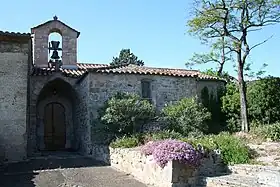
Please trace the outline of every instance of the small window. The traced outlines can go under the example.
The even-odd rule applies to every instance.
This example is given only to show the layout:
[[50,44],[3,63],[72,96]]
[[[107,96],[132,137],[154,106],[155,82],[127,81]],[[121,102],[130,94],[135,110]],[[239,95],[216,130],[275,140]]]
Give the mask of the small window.
[[142,93],[142,98],[147,99],[151,101],[152,97],[151,99],[151,86],[150,81],[144,80],[141,81]]

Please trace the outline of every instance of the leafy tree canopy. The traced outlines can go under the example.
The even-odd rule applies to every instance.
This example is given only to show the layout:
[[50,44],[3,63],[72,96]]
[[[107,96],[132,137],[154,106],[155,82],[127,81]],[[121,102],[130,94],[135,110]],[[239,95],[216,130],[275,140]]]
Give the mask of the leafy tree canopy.
[[138,57],[133,54],[130,50],[131,49],[122,49],[120,52],[118,57],[113,57],[113,59],[111,63],[109,64],[115,66],[119,65],[123,65],[134,64],[139,66],[143,66],[144,64],[144,62],[143,61],[138,59]]
[[[248,132],[249,128],[246,95],[246,84],[244,80],[244,72],[248,66],[247,65],[246,61],[252,49],[266,42],[269,38],[263,41],[253,45],[249,42],[248,37],[252,32],[257,31],[266,26],[278,23],[280,22],[280,0],[204,0],[195,0],[195,5],[193,9],[193,18],[188,21],[189,31],[192,35],[198,36],[202,40],[206,42],[215,42],[219,39],[224,38],[226,39],[221,49],[227,49],[231,52],[235,53],[236,57],[237,68],[240,98],[241,113],[242,131]],[[210,57],[215,57],[215,55],[211,55]],[[220,62],[225,62],[225,59]]]

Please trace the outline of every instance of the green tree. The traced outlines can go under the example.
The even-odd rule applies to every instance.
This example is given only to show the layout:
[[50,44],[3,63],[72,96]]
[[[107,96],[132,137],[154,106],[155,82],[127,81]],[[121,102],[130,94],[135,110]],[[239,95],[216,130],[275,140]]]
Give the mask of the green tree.
[[224,68],[224,64],[232,59],[231,56],[231,52],[227,47],[226,49],[226,44],[225,37],[220,37],[222,38],[218,39],[217,40],[215,43],[211,44],[211,50],[210,52],[205,54],[201,53],[194,53],[193,57],[189,60],[186,64],[187,67],[191,67],[197,64],[200,64],[213,63],[217,65],[216,73],[217,71],[217,76],[221,76],[223,73]]
[[[249,122],[257,122],[257,124],[270,124],[280,122],[280,95],[278,90],[280,86],[280,78],[274,77],[269,76],[258,80],[248,82],[246,86],[247,86],[248,110]],[[240,100],[238,88],[238,85],[234,83],[229,83],[226,87],[226,91],[222,99],[222,110],[226,116],[227,120],[227,126],[229,131],[235,132],[241,129],[240,122]]]
[[123,65],[134,64],[139,66],[143,66],[144,64],[144,62],[143,61],[138,59],[138,57],[133,54],[130,50],[131,49],[122,49],[120,52],[118,57],[113,57],[112,62],[109,64],[114,66]]
[[249,115],[251,119],[265,124],[269,124],[277,122],[280,122],[280,95],[279,91],[280,85],[280,78],[274,77],[267,77],[253,82],[252,82],[246,87],[248,87],[247,91],[248,97]]
[[246,96],[246,86],[244,78],[244,70],[247,66],[246,62],[247,58],[251,51],[251,50],[267,41],[268,39],[254,45],[249,44],[248,35],[253,32],[257,31],[269,25],[278,23],[280,20],[280,0],[206,0],[196,0],[193,15],[195,16],[188,21],[189,31],[191,33],[197,35],[202,39],[209,41],[225,37],[228,42],[226,47],[236,55],[236,64],[238,76],[238,81],[240,96],[242,131],[248,132],[249,128],[247,103]]

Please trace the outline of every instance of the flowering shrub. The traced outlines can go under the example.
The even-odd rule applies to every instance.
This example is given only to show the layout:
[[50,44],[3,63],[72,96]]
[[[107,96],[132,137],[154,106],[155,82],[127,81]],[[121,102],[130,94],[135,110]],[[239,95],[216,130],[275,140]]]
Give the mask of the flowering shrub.
[[155,149],[158,145],[164,141],[165,140],[159,140],[157,141],[156,141],[152,142],[154,141],[149,142],[145,145],[142,147],[141,151],[143,154],[149,156],[147,155],[152,155],[153,151],[155,151]]
[[141,150],[143,154],[148,155],[152,155],[154,160],[155,160],[158,165],[163,168],[170,161],[176,160],[182,163],[194,166],[197,166],[199,163],[201,158],[201,154],[193,148],[190,144],[181,141],[169,139],[167,140],[158,141],[147,143]]

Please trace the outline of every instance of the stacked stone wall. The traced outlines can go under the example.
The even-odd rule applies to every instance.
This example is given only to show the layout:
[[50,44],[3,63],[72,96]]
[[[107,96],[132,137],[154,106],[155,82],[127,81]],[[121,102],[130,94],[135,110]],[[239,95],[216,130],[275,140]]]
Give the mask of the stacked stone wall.
[[16,161],[21,160],[26,158],[27,130],[27,117],[28,77],[29,65],[31,46],[31,39],[27,36],[23,38],[19,37],[15,37],[7,41],[0,39],[0,62],[1,66],[0,71],[0,147],[1,161]]

